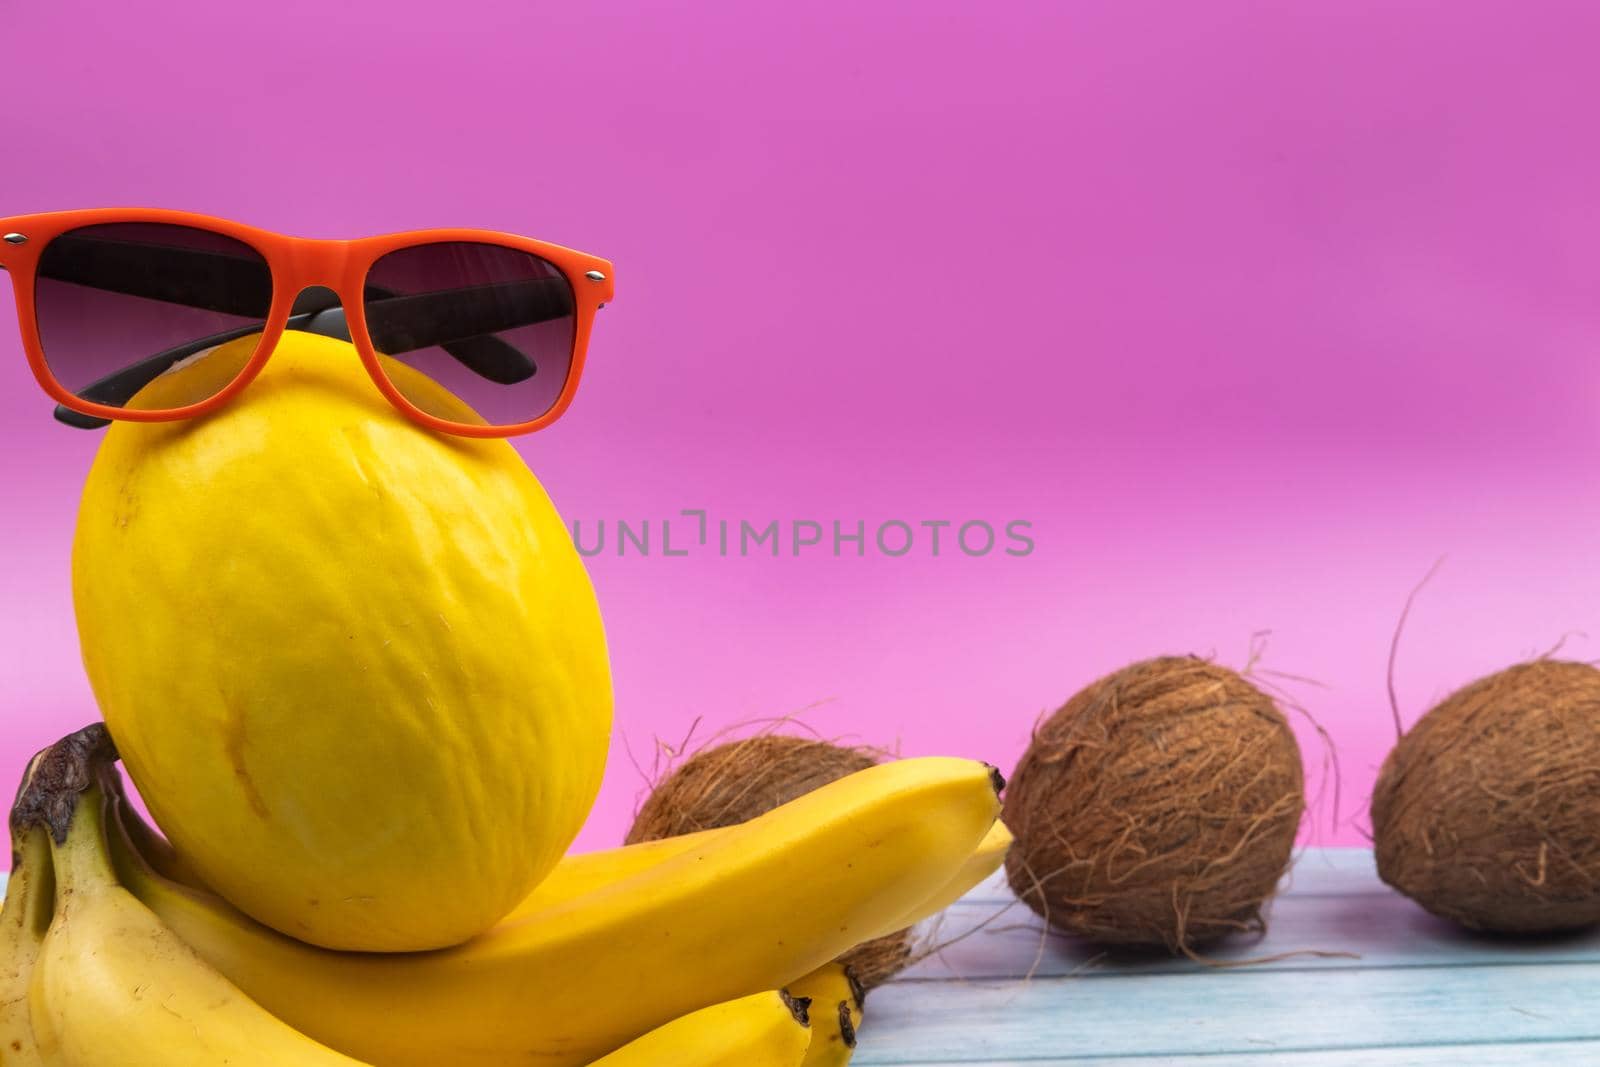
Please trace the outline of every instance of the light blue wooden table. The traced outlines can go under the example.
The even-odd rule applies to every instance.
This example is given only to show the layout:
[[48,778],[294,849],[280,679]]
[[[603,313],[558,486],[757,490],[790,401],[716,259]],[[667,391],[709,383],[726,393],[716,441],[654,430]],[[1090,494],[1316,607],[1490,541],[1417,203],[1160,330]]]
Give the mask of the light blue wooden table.
[[1355,957],[1300,956],[1229,970],[1166,958],[1114,959],[1074,940],[1047,934],[997,877],[949,910],[933,932],[939,941],[968,935],[869,996],[856,1065],[1007,1067],[1147,1067],[1157,1064],[1185,1067],[1454,1067],[1458,1065],[1600,1067],[1600,930],[1555,939],[1519,940],[1477,937],[1434,919],[1378,882],[1366,850],[1313,850],[1303,854],[1270,911],[1267,937],[1217,947],[1210,955],[1224,962],[1305,950],[1354,953]]
[[990,923],[868,997],[856,1065],[1082,1066],[1091,1065],[1202,1067],[1369,1067],[1399,1065],[1519,1065],[1600,1067],[1600,931],[1554,939],[1514,940],[1474,936],[1433,918],[1379,882],[1366,850],[1312,850],[1303,854],[1270,911],[1267,937],[1213,949],[1216,959],[1235,960],[1307,949],[1354,953],[1357,958],[1301,956],[1235,969],[1213,969],[1181,959],[1111,959],[1078,942],[1044,933],[1032,912],[1014,901],[1001,879],[979,888],[948,912],[938,933],[941,940]]

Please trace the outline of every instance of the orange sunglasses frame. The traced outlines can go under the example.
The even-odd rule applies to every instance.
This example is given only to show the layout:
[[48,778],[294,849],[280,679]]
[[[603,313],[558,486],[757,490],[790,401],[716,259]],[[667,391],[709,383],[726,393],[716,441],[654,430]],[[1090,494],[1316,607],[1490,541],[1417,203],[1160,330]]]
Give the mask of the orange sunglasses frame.
[[[342,303],[352,343],[372,380],[389,402],[416,422],[432,430],[467,437],[507,437],[536,431],[557,420],[570,404],[579,383],[595,314],[615,294],[610,261],[557,245],[505,233],[476,229],[435,229],[404,232],[352,240],[325,240],[293,237],[206,215],[161,209],[92,209],[24,215],[0,219],[0,233],[22,235],[23,243],[0,242],[0,266],[11,275],[25,353],[36,380],[53,399],[70,410],[103,419],[143,422],[175,421],[205,415],[221,407],[249,385],[270,358],[289,321],[294,301],[305,288],[321,286],[332,290]],[[112,223],[163,223],[207,231],[238,240],[262,255],[272,278],[272,301],[256,348],[237,376],[215,395],[197,403],[169,410],[132,410],[77,398],[54,377],[44,356],[34,305],[35,274],[41,254],[52,239],[77,228]],[[400,249],[445,242],[484,243],[512,248],[538,256],[560,269],[572,288],[576,318],[570,368],[560,396],[551,408],[533,420],[506,426],[460,423],[438,418],[408,401],[384,374],[366,326],[363,285],[372,265],[384,255]]]

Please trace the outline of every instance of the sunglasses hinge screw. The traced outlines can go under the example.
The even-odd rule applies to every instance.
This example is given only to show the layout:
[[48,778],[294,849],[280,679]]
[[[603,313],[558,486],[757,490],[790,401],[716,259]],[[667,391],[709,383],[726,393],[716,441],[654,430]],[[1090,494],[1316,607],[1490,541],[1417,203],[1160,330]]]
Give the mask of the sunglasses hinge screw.
[[19,245],[26,243],[28,239],[24,234],[12,232],[4,235],[2,239],[8,244]]

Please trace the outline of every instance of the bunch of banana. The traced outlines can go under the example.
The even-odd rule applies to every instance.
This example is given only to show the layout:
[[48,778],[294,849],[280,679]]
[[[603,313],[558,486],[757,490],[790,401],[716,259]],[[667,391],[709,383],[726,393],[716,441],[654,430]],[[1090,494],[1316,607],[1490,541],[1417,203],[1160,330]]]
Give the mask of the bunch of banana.
[[[548,1067],[638,1063],[800,1065],[812,1041],[798,1021],[805,998],[773,994],[861,941],[906,925],[985,875],[974,857],[999,814],[993,771],[974,761],[930,757],[882,765],[828,786],[749,823],[685,839],[573,858],[498,927],[460,947],[424,953],[366,954],[317,949],[258,924],[203,888],[177,880],[192,877],[127,805],[104,728],[90,727],[42,754],[14,813],[22,857],[6,902],[0,1027],[8,1038],[0,1064],[94,1064],[98,1067],[219,1064],[544,1065]],[[827,1026],[841,1025],[835,989]],[[651,1062],[651,1048],[680,1050]]]
[[49,749],[32,760],[11,819],[15,863],[4,906],[3,1004],[0,1008],[0,1063],[8,1067],[209,1067],[220,1063],[245,1067],[360,1067],[360,1063],[313,1041],[267,1012],[201,959],[119,883],[113,869],[106,830],[107,796],[88,780],[90,767],[82,759],[97,741],[88,745]]
[[[315,1043],[266,1012],[204,962],[115,880],[104,831],[103,797],[97,788],[83,795],[71,817],[65,842],[55,847],[46,828],[36,825],[23,832],[0,921],[0,951],[7,962],[0,974],[0,1065],[7,1067],[198,1067],[215,1064],[267,1067],[360,1067],[359,1063]],[[654,1030],[596,1062],[598,1067],[802,1067],[810,1044],[806,999],[775,990],[703,1009]],[[52,922],[51,907],[55,886],[61,887],[62,900]]]
[[72,817],[65,843],[51,848],[58,897],[54,918],[36,959],[30,990],[30,1019],[43,1062],[68,1067],[134,1067],[138,1065],[223,1064],[266,1067],[291,1063],[308,1067],[356,1067],[358,1062],[313,1041],[267,1012],[202,960],[150,911],[116,882],[105,840],[101,795],[96,789],[85,794]]

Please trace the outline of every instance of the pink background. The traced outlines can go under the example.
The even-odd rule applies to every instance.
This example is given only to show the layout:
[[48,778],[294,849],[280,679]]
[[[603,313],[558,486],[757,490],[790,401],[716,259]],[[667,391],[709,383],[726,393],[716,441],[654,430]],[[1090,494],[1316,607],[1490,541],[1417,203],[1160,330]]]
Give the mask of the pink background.
[[[0,213],[119,204],[182,206],[306,235],[347,236],[429,225],[480,225],[534,234],[614,258],[620,296],[602,315],[582,393],[561,425],[520,445],[569,519],[656,518],[695,506],[732,518],[1031,520],[1032,556],[855,558],[596,558],[591,564],[610,628],[619,704],[612,774],[584,843],[618,840],[641,784],[621,741],[648,763],[653,739],[801,709],[820,732],[1013,764],[1035,716],[1102,672],[1154,653],[1196,651],[1242,665],[1256,631],[1271,630],[1266,666],[1320,680],[1293,689],[1338,742],[1346,803],[1307,825],[1311,841],[1359,844],[1370,782],[1393,737],[1383,684],[1386,649],[1404,595],[1442,553],[1450,559],[1418,604],[1403,649],[1398,692],[1409,717],[1454,686],[1597,623],[1600,450],[1600,164],[1598,8],[1588,3],[1222,3],[845,4],[217,2],[6,4],[0,83]],[[0,328],[0,597],[0,779],[14,781],[28,753],[95,714],[77,660],[67,559],[77,489],[98,439],[56,425],[24,366],[7,310]]]

